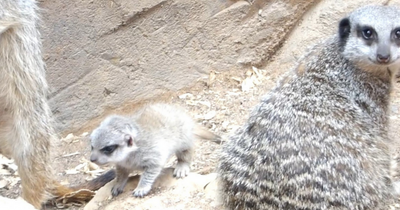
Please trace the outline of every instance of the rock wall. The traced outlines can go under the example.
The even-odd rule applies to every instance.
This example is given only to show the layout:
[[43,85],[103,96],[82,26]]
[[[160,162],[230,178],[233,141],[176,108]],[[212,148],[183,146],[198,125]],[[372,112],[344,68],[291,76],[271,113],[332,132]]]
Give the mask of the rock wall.
[[122,106],[127,103],[134,103],[142,100],[156,97],[166,92],[174,91],[190,86],[200,78],[207,77],[210,70],[222,71],[243,68],[244,65],[254,65],[259,66],[266,62],[281,45],[286,35],[308,9],[317,0],[287,1],[255,1],[201,0],[197,1],[187,0],[108,0],[100,1],[86,0],[74,1],[42,1],[40,5],[43,9],[43,29],[44,58],[47,64],[48,78],[51,88],[50,101],[56,118],[58,130],[62,132],[77,130],[86,122],[102,116],[105,111]]
[[[282,64],[292,64],[303,51],[309,42],[331,33],[340,18],[355,7],[369,2],[383,3],[389,1],[363,1],[359,0],[350,2],[339,0],[252,0],[244,1],[222,0],[102,0],[83,0],[61,1],[43,0],[39,2],[42,9],[43,25],[41,30],[43,35],[44,57],[47,64],[47,77],[51,88],[50,101],[56,120],[56,128],[62,133],[75,131],[89,121],[102,118],[107,111],[129,104],[152,98],[190,86],[200,79],[207,78],[210,70],[221,71],[241,69],[251,66],[261,66],[270,65],[271,59],[281,47],[293,49],[290,53],[276,59],[277,63],[271,67],[272,72]],[[320,23],[315,26],[300,25],[308,18]],[[327,3],[332,5],[324,10],[314,9]],[[295,41],[290,37],[303,37],[305,41]],[[291,44],[285,45],[287,39]]]

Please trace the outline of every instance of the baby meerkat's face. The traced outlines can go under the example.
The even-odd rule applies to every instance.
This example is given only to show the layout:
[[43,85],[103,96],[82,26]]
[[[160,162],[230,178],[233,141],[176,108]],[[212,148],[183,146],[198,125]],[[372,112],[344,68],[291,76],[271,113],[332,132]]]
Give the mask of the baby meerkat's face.
[[339,27],[339,35],[344,46],[343,51],[344,56],[364,69],[379,69],[386,70],[389,68],[397,69],[400,64],[400,14],[398,10],[392,7],[383,7],[369,6],[371,7],[366,7],[361,10],[357,10],[348,17],[341,21]]
[[129,134],[125,134],[120,132],[102,128],[96,128],[90,136],[91,142],[91,152],[90,161],[91,161],[99,165],[111,164],[115,164],[125,160],[131,152],[137,148],[133,144],[132,138]]

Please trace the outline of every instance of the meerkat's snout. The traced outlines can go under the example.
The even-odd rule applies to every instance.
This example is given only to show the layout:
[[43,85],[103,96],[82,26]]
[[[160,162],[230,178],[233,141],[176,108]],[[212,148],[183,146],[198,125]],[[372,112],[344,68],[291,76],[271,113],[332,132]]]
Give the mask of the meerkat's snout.
[[390,59],[390,55],[382,55],[378,54],[377,57],[377,61],[382,64],[386,64],[389,63]]
[[115,144],[113,145],[109,145],[104,147],[99,150],[93,149],[92,150],[90,158],[90,161],[99,165],[104,165],[112,161],[113,157],[112,158],[114,151],[120,146]]
[[99,165],[103,165],[100,163],[99,162],[99,154],[98,156],[97,152],[93,152],[93,150],[90,156],[90,161]]
[[379,63],[381,64],[385,64],[389,63],[390,59],[390,55],[389,53],[387,54],[379,54],[378,52],[377,57],[378,58],[376,58]]
[[97,161],[97,157],[96,156],[92,154],[90,157],[90,161],[94,163],[98,162]]
[[391,59],[389,58],[391,57],[390,50],[390,45],[380,45],[382,46],[378,46],[377,54],[376,58],[377,62],[381,64],[385,64],[389,63]]

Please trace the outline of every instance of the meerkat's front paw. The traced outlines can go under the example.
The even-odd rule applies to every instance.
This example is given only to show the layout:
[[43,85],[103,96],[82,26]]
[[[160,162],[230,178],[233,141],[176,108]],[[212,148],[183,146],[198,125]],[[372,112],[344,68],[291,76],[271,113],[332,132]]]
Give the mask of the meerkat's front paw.
[[188,163],[178,163],[175,169],[173,175],[175,176],[173,177],[179,178],[183,178],[187,176],[188,176],[188,175],[190,171],[190,167]]
[[124,186],[123,186],[116,185],[112,188],[111,193],[113,197],[117,196],[123,192]]
[[151,186],[146,186],[144,187],[136,188],[133,192],[133,196],[136,197],[143,197],[148,194],[151,189]]

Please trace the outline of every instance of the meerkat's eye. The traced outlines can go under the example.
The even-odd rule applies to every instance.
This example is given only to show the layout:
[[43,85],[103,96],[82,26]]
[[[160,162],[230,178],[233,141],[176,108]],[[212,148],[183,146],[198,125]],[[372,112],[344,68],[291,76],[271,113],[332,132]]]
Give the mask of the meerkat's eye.
[[105,154],[108,155],[115,151],[115,149],[119,146],[117,145],[109,145],[111,146],[107,146],[101,149],[100,151]]
[[373,37],[374,35],[373,30],[369,28],[366,28],[362,30],[362,35],[364,39],[369,40],[373,38],[375,37]]
[[394,33],[395,39],[400,39],[400,29],[397,29]]

